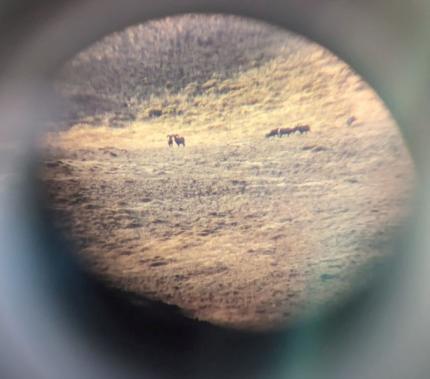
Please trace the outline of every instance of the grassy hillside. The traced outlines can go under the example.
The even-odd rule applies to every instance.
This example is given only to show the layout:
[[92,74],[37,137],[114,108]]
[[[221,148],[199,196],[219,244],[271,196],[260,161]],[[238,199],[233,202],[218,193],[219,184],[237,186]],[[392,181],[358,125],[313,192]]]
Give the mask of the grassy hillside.
[[[177,305],[192,317],[231,327],[257,329],[275,328],[298,319],[317,306],[335,303],[351,291],[365,284],[375,272],[372,268],[387,255],[390,232],[398,227],[406,214],[414,179],[413,166],[394,122],[378,97],[350,68],[324,49],[303,39],[271,27],[232,17],[210,16],[184,16],[135,27],[109,37],[80,55],[65,67],[56,86],[74,105],[74,116],[67,115],[68,130],[48,134],[44,143],[46,161],[41,179],[46,187],[56,224],[74,241],[87,268],[111,285],[138,296],[151,298]],[[267,139],[264,134],[273,128],[293,126],[299,124],[310,124],[311,131],[306,135]],[[168,148],[166,134],[181,133],[186,139],[186,148]],[[345,121],[354,115],[358,120],[349,127]],[[149,117],[153,110],[161,110],[161,116]]]
[[59,74],[57,88],[71,108],[63,121],[64,126],[68,126],[82,119],[90,123],[107,120],[114,126],[123,126],[138,117],[142,101],[148,100],[152,96],[159,96],[168,93],[178,93],[191,84],[193,93],[201,93],[205,91],[204,83],[213,78],[225,79],[240,71],[260,66],[278,55],[280,50],[288,52],[296,50],[301,44],[301,38],[290,35],[286,40],[285,32],[273,27],[232,16],[206,15],[202,23],[202,16],[187,15],[180,17],[168,18],[136,26],[109,36],[81,53],[64,67]]
[[[160,95],[154,94],[135,103],[133,119],[121,123],[126,129],[112,130],[123,115],[109,108],[110,113],[96,116],[82,116],[73,126],[72,130],[61,137],[71,143],[75,137],[79,144],[91,145],[92,141],[96,144],[131,147],[156,146],[164,145],[166,134],[176,132],[186,134],[191,143],[203,143],[209,132],[212,144],[218,141],[238,141],[255,136],[262,136],[268,129],[304,123],[312,124],[313,130],[340,127],[344,127],[348,117],[353,115],[362,121],[378,121],[389,118],[389,114],[373,91],[350,68],[327,51],[316,45],[303,40],[294,52],[280,46],[277,56],[263,64],[233,73],[228,76],[214,72],[209,80],[202,82],[191,82],[182,89],[175,92],[164,89]],[[149,117],[151,110],[161,110],[161,117],[153,118]],[[289,41],[290,35],[284,34],[284,40]],[[294,42],[298,43],[297,37],[292,37]]]

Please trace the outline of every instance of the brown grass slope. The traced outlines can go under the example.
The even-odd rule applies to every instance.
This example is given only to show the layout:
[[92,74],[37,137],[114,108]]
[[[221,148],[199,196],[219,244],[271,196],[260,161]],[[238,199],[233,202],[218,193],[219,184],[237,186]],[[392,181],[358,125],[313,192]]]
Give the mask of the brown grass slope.
[[302,39],[291,35],[287,40],[284,32],[274,27],[232,16],[211,15],[211,16],[186,15],[179,17],[172,17],[135,26],[109,36],[83,52],[66,64],[59,74],[57,87],[69,106],[69,111],[65,116],[64,125],[68,126],[82,119],[92,123],[91,117],[111,119],[113,126],[123,126],[135,118],[143,100],[169,92],[177,93],[192,83],[196,92],[201,93],[205,90],[200,86],[213,77],[227,78],[240,71],[252,67],[258,67],[274,57],[281,48],[291,52],[297,49]]
[[[402,223],[413,184],[413,167],[394,122],[374,92],[343,63],[318,46],[302,40],[294,51],[279,46],[272,58],[257,66],[252,64],[190,82],[154,96],[139,98],[134,109],[136,119],[123,128],[112,128],[110,117],[82,119],[68,131],[51,133],[45,141],[47,155],[44,173],[41,178],[47,187],[57,224],[79,245],[81,257],[89,269],[112,285],[130,292],[180,306],[190,316],[230,327],[258,329],[274,328],[301,317],[316,307],[338,301],[351,290],[366,282],[371,272],[363,269],[372,266],[387,254],[382,246],[390,237],[389,231]],[[270,129],[307,122],[312,129],[309,135],[267,139],[263,135]],[[168,148],[166,134],[179,133],[186,137],[187,148]],[[151,109],[162,109],[163,116],[151,119],[146,116]],[[346,119],[353,114],[360,121],[354,126],[346,127]],[[87,93],[87,87],[83,84],[73,91]],[[91,63],[97,54],[97,48],[87,56]],[[289,45],[290,35],[284,34],[285,45]],[[353,279],[361,272],[358,283]]]

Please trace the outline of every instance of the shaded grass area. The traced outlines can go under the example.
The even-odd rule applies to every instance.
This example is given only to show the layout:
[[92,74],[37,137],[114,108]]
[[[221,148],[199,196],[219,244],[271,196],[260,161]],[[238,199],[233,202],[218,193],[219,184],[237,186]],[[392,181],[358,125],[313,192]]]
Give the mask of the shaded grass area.
[[203,93],[210,82],[229,78],[236,73],[254,67],[258,67],[275,57],[281,49],[286,53],[294,51],[300,47],[302,39],[289,34],[285,39],[286,32],[262,23],[233,16],[213,15],[186,15],[158,20],[135,26],[109,36],[84,51],[66,65],[58,75],[57,88],[64,98],[69,109],[61,123],[56,125],[69,126],[84,118],[89,122],[94,117],[94,124],[101,120],[109,119],[113,126],[124,126],[138,117],[142,102],[170,93],[176,94],[191,85],[190,94]]

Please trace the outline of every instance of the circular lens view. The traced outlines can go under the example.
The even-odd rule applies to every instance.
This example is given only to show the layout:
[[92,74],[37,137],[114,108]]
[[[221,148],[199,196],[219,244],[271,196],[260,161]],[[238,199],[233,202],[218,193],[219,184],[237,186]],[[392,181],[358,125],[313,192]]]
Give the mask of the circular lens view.
[[370,281],[389,252],[388,241],[406,218],[414,181],[414,168],[394,120],[374,91],[349,66],[316,43],[272,26],[243,18],[218,15],[182,15],[141,24],[109,36],[72,58],[59,72],[53,85],[64,107],[43,142],[43,167],[40,178],[46,188],[54,223],[75,247],[85,269],[132,298],[151,299],[178,306],[187,316],[219,325],[249,330],[266,330],[287,326],[323,306],[337,303]]

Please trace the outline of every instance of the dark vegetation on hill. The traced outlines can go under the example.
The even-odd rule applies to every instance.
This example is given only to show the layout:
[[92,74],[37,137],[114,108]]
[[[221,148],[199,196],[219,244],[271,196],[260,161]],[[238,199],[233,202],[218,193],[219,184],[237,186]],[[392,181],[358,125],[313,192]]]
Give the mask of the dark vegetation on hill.
[[111,35],[82,52],[66,65],[58,75],[57,90],[65,101],[66,109],[58,126],[63,128],[81,122],[97,125],[102,119],[112,120],[111,126],[123,126],[134,120],[142,104],[152,96],[159,96],[165,93],[177,93],[192,84],[193,90],[188,92],[191,97],[205,92],[205,84],[212,79],[226,79],[239,72],[254,67],[258,67],[280,54],[279,50],[290,51],[298,50],[302,43],[302,39],[293,35],[289,38],[285,38],[285,31],[265,24],[232,16],[213,15],[209,16],[195,15],[187,15],[148,22]]

